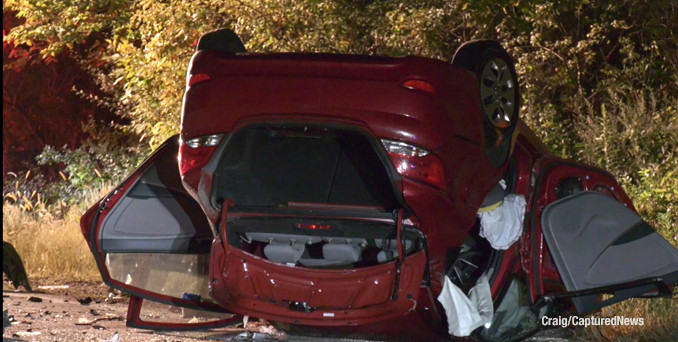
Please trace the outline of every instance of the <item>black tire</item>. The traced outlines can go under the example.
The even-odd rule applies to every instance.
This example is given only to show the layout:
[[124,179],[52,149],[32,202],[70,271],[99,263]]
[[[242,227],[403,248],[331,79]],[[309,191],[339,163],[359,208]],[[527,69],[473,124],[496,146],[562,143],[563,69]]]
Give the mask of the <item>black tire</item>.
[[497,167],[502,166],[508,160],[512,141],[512,136],[518,121],[520,98],[518,80],[514,64],[509,55],[501,45],[495,41],[485,40],[478,40],[463,44],[456,52],[452,60],[452,64],[465,69],[475,74],[478,80],[481,103],[484,138],[484,147],[492,164]]
[[247,52],[245,47],[238,35],[230,29],[221,29],[209,32],[200,37],[197,46],[197,51],[207,50],[218,51],[235,54],[236,53],[243,53]]

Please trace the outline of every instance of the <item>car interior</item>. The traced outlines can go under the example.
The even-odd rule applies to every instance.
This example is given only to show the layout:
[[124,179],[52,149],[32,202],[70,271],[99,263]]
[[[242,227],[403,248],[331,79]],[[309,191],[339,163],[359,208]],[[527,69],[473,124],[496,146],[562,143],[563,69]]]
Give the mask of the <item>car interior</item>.
[[275,207],[286,206],[290,203],[308,203],[371,206],[389,212],[399,206],[389,172],[372,145],[364,135],[354,130],[307,126],[256,125],[242,128],[229,137],[214,176],[213,196],[217,203],[229,199],[238,207]]
[[[297,210],[307,208],[317,211],[336,211],[344,219],[257,218],[235,219],[227,223],[229,240],[231,244],[251,253],[279,263],[317,268],[346,268],[365,267],[387,262],[399,258],[395,223],[377,223],[356,219],[354,215],[375,215],[393,220],[393,214],[401,205],[395,195],[393,182],[385,163],[366,136],[352,129],[302,125],[269,125],[251,125],[240,129],[229,137],[214,175],[213,202],[220,203],[227,199],[235,205],[233,211],[255,208],[262,211],[268,208]],[[421,249],[418,235],[406,233],[404,249],[407,254]]]

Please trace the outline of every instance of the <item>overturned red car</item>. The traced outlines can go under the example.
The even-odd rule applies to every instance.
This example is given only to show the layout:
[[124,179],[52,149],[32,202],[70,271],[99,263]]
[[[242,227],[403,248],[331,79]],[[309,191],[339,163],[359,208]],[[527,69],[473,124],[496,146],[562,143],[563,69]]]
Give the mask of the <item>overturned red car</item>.
[[[678,278],[678,251],[639,217],[627,195],[607,171],[554,157],[518,117],[520,96],[515,71],[509,55],[497,42],[477,41],[463,45],[450,62],[411,56],[399,58],[325,54],[249,54],[233,31],[221,30],[202,36],[189,68],[182,112],[181,134],[166,141],[131,176],[84,214],[80,223],[106,283],[132,295],[127,325],[142,328],[178,330],[211,328],[240,323],[244,315],[264,319],[295,335],[411,341],[450,340],[450,315],[438,299],[447,280],[467,295],[484,276],[490,287],[493,317],[473,331],[474,336],[487,341],[520,340],[538,331],[541,316],[590,313],[628,298],[670,296]],[[477,212],[491,210],[509,195],[525,198],[517,236],[500,250],[487,241]],[[139,313],[144,300],[231,315],[203,322],[169,323],[144,320]]]

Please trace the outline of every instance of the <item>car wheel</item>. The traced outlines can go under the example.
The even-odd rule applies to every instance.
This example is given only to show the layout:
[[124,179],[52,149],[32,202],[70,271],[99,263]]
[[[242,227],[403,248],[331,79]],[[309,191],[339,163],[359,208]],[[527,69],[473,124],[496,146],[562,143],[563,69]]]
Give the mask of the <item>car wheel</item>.
[[519,109],[519,93],[518,80],[513,63],[509,55],[498,42],[487,40],[479,40],[463,44],[456,52],[452,60],[452,64],[470,71],[475,74],[478,80],[481,103],[481,108],[484,136],[484,146],[493,165],[498,167],[504,164],[508,159],[511,146],[512,135],[517,124]]
[[197,47],[197,51],[208,50],[218,51],[235,54],[236,53],[243,53],[247,52],[245,47],[238,35],[230,29],[221,29],[209,32],[200,37]]

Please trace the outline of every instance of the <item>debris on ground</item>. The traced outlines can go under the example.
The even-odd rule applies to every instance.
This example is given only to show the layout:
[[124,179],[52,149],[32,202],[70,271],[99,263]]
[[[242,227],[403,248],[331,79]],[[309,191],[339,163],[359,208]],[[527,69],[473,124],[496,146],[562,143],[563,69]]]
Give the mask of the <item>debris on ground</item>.
[[122,295],[121,297],[119,290],[116,294],[116,292],[109,292],[107,297],[104,300],[104,302],[112,303],[116,303],[125,299]]
[[54,290],[61,289],[59,290],[69,289],[69,285],[40,285],[42,286],[38,286],[37,289],[42,290]]
[[43,299],[39,297],[31,296],[32,297],[28,297],[27,300],[33,302],[37,303],[41,303],[43,300]]
[[286,335],[284,332],[277,329],[266,320],[261,319],[257,322],[249,322],[244,320],[245,325],[244,327],[248,332],[256,334],[267,335],[267,338],[280,339],[285,339]]
[[[110,294],[100,282],[68,282],[69,289],[58,288],[38,294],[13,291],[13,285],[8,281],[4,281],[3,310],[10,310],[7,314],[10,325],[4,329],[4,340],[40,342],[67,341],[84,341],[91,342],[114,341],[114,333],[119,332],[119,342],[145,342],[149,341],[164,342],[205,342],[208,336],[229,334],[228,339],[220,339],[217,341],[228,341],[245,330],[232,331],[222,328],[206,331],[184,332],[156,332],[125,327],[125,322],[128,309],[128,297],[115,304],[103,300]],[[143,315],[152,314],[154,318],[161,315],[161,321],[170,320],[184,323],[194,316],[185,317],[180,310],[174,314],[167,311],[168,306],[148,302]],[[35,279],[32,284],[36,290],[39,285],[61,285],[52,279]],[[105,318],[85,325],[76,325],[80,317],[90,320],[97,318]],[[81,298],[92,297],[92,304],[82,306],[75,298]],[[37,295],[44,300],[40,303],[30,302],[26,298]],[[30,334],[41,331],[40,335]],[[30,317],[24,317],[30,313]]]
[[90,325],[96,322],[102,321],[119,320],[123,320],[123,317],[114,315],[115,314],[106,314],[106,317],[97,317],[93,319],[88,319],[83,317],[79,318],[77,322],[75,322],[75,325]]
[[91,320],[86,318],[81,317],[81,319],[80,317],[76,323],[75,321],[75,325],[90,325],[97,321],[94,319]]
[[115,332],[112,338],[107,340],[100,340],[100,342],[120,342],[121,340],[119,335],[118,332]]
[[41,334],[41,332],[27,331],[21,331],[13,333],[12,337],[16,336],[17,338],[32,337],[36,336]]
[[85,305],[91,304],[90,303],[94,300],[90,297],[85,297],[87,298],[81,299],[77,298],[77,300],[80,304]]
[[259,341],[263,341],[261,342],[268,341],[276,340],[278,339],[267,334],[260,333],[256,333],[246,332],[238,335],[233,339],[229,341],[234,342],[240,342]]

